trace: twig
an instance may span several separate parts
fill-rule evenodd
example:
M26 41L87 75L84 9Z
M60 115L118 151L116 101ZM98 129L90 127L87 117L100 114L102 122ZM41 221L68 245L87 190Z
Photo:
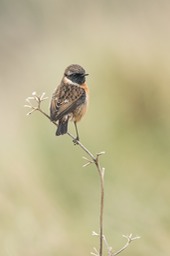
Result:
M140 237L139 236L133 237L132 238L132 234L128 235L123 235L123 237L127 239L127 241L125 245L120 249L118 251L114 252L113 251L112 247L110 246L105 236L103 234L103 240L107 250L108 256L115 256L119 254L127 248L131 242L135 240L140 239ZM96 253L96 249L94 248L93 247L94 251L95 252L90 253L93 255L98 256L100 255ZM93 236L99 236L99 234L94 231L92 233Z
M97 170L99 174L100 180L101 193L100 202L100 243L99 248L100 248L99 252L99 256L102 256L103 252L103 218L104 200L104 168L102 168L99 161L99 157L106 152L101 152L97 154L96 153L96 157L79 141L77 141L76 144L80 146L82 149L84 151L90 156L91 160L87 159L86 159L88 162L82 166L85 167L89 165L89 164L94 163L96 166ZM33 92L31 97L28 97L26 100L29 105L25 105L25 107L27 107L31 109L27 114L28 115L32 114L33 112L38 111L40 112L51 121L50 116L45 113L41 108L41 102L48 98L43 96L45 96L45 93L44 93L40 96L37 95L36 92ZM37 102L37 106L33 106L31 102L31 100L35 100ZM67 135L71 137L72 139L76 139L75 138L71 133L67 132ZM52 122L53 124L57 126L58 125L54 122Z
M111 256L115 256L119 254L127 248L131 242L135 240L140 239L140 237L139 236L133 237L132 238L132 234L128 235L130 236L123 235L123 237L127 239L127 242L121 249L116 252L111 254Z
M108 252L108 256L115 256L117 255L127 248L130 243L134 240L139 238L140 237L136 237L132 238L132 235L123 237L127 238L127 242L124 247L123 247L118 251L114 253L112 252L112 248L109 246L107 241L104 235L103 234L103 221L104 201L104 176L105 170L101 165L99 159L99 157L105 153L106 152L101 152L96 154L96 156L93 155L80 141L76 141L76 145L79 145L85 153L86 151L87 155L89 155L90 159L85 158L87 157L82 157L88 162L83 165L83 167L86 167L91 164L95 164L96 167L99 174L100 182L100 218L99 224L100 228L99 229L99 234L93 232L93 235L95 235L99 236L99 241L100 239L99 246L99 252L96 248L92 248L95 250L91 254L95 256L102 256L103 254L103 240L105 244ZM33 92L31 97L27 97L26 101L28 104L24 106L30 109L32 109L26 114L29 115L33 113L33 112L38 111L41 113L50 120L53 124L57 126L57 122L51 121L50 116L44 112L41 108L41 102L47 99L47 97L45 97L45 93L44 93L40 96L37 95L36 92ZM75 140L75 138L71 133L67 132L67 135L70 137L74 140ZM37 102L37 106L34 106L31 101L31 100L35 100Z

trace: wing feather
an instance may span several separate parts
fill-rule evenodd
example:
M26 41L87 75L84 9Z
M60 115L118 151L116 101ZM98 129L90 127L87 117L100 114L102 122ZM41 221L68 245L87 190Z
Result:
M82 88L78 86L69 84L69 85L66 86L62 88L61 87L55 92L54 92L51 103L50 112L51 116L51 120L55 120L56 121L63 118L66 115L73 112L79 106L85 102L86 98L85 90Z

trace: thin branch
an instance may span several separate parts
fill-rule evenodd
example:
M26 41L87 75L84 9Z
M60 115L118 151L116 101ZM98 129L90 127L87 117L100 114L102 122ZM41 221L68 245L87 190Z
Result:
M91 164L94 164L94 161L89 159L85 157L82 158L84 159L88 162L84 164L83 167L86 167Z
M127 239L127 243L119 250L116 252L111 254L111 256L115 256L119 254L127 248L131 242L135 240L140 239L140 237L139 236L133 237L132 238L132 234L131 234L128 236L123 235L123 237Z
M102 169L100 165L98 157L95 159L97 160L96 163L96 167L97 167L100 179L100 183L101 189L100 187L101 192L100 205L100 252L99 250L100 256L102 256L103 248L103 219L104 203L104 177L102 173Z
M102 256L103 254L103 218L104 200L104 170L101 166L99 160L99 156L100 156L105 153L103 152L99 152L101 153L96 154L96 158L80 141L76 141L76 144L80 146L84 152L85 152L89 155L92 160L88 160L88 162L82 167L85 167L92 163L94 163L96 166L97 170L99 174L100 180L101 193L100 200L100 241L99 248L100 248L99 252L99 256ZM28 97L26 100L29 105L25 105L25 107L32 109L26 114L29 115L33 113L33 112L38 111L41 113L51 121L50 116L45 113L41 108L41 102L48 98L43 96L45 96L45 93L41 93L43 94L40 96L37 95L36 92L33 92L31 97ZM37 106L36 107L32 105L31 100L35 100L37 102ZM67 135L71 137L74 141L75 139L75 138L71 133L67 132ZM53 124L57 126L56 122L52 122Z
M94 252L91 252L91 255L98 256L100 256L98 251L94 246L93 248Z
M105 170L101 165L99 159L99 157L105 153L106 152L101 152L96 154L96 156L93 155L80 141L76 141L76 145L79 145L82 149L83 151L87 153L91 159L89 159L85 157L82 157L88 162L83 165L83 167L86 167L91 164L95 164L96 167L99 174L100 182L100 209L99 234L93 231L93 235L99 236L99 251L95 248L93 248L95 252L91 252L91 255L96 256L103 256L103 240L105 244L108 252L108 256L115 256L117 255L127 248L132 241L137 239L140 237L136 237L132 238L132 234L128 236L123 236L127 239L127 243L121 249L114 253L112 251L112 247L109 246L107 241L104 235L103 234L103 221L104 201L104 176ZM26 100L27 104L24 106L30 109L30 111L26 114L29 115L33 113L33 112L38 111L46 117L57 127L57 123L51 120L50 116L44 112L41 108L41 102L47 99L47 97L45 97L45 93L41 93L43 94L39 96L34 92L33 92L31 97L28 97ZM67 135L73 139L74 140L76 139L75 138L71 133L67 132ZM37 102L37 106L34 106L31 101L33 100Z
M111 246L109 244L105 236L103 234L103 240L107 250L108 256L115 256L119 254L123 251L129 246L131 242L135 240L140 239L140 237L139 236L133 237L132 238L132 234L128 235L123 235L123 237L127 239L127 241L125 245L120 249L116 252L113 252L113 250ZM94 231L92 233L93 236L100 236L100 234L99 234ZM93 255L97 252L93 252L91 254ZM98 256L97 253L96 255Z
M107 241L106 237L103 235L103 240L107 250L108 256L112 256L112 248Z

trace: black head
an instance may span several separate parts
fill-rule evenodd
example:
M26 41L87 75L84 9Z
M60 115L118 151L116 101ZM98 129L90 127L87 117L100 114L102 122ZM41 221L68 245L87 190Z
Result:
M79 65L75 64L71 64L73 65L68 66L65 71L64 76L65 76L70 80L73 82L81 85L82 84L85 82L85 76L89 75L87 74L86 74L85 70Z

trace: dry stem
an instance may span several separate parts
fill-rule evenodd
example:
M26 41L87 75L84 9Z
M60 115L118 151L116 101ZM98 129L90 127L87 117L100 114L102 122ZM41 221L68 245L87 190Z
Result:
M85 153L86 151L87 155L89 155L90 159L85 158L87 157L82 157L88 162L83 165L84 168L90 164L95 164L96 167L99 175L100 181L100 218L99 225L100 227L99 234L93 232L93 235L95 235L99 236L99 241L100 239L99 246L99 252L95 247L93 252L90 254L97 256L102 256L103 254L103 241L104 241L108 252L108 256L115 256L117 255L127 248L131 241L135 240L136 239L140 237L138 237L132 238L132 235L128 236L123 236L126 237L128 241L127 242L120 250L115 253L112 252L112 248L109 246L105 237L103 234L103 220L104 200L104 174L105 170L101 165L99 159L100 156L106 152L101 152L96 154L96 156L95 156L79 141L78 140L75 144L80 146ZM30 110L27 114L28 115L32 114L33 112L38 111L41 113L50 120L53 124L57 126L57 124L53 121L51 121L50 116L44 112L41 108L41 102L47 99L47 97L45 97L45 93L44 93L40 96L37 95L36 92L33 92L31 97L28 97L26 100L28 104L24 106L31 109ZM75 138L71 133L67 132L67 135L73 139L74 140L76 139ZM35 100L37 102L37 106L32 105L32 104L31 100Z

